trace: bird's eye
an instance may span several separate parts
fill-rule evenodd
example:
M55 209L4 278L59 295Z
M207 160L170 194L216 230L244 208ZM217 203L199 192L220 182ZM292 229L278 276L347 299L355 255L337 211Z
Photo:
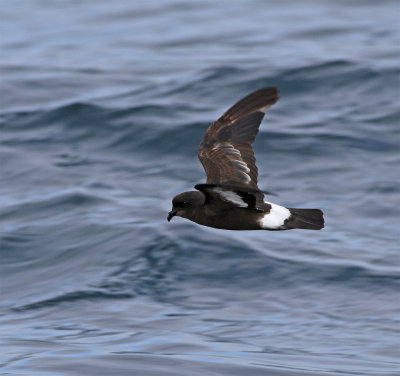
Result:
M185 201L180 201L182 202L177 202L172 204L176 207L178 207L183 208L188 207L190 206L189 202Z

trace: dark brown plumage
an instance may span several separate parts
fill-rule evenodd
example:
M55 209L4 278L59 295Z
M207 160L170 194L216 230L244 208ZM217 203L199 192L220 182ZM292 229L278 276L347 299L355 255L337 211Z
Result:
M208 128L199 147L198 156L205 170L207 177L207 184L198 184L194 187L199 191L184 192L178 195L173 199L173 208L168 217L168 222L175 214L203 225L218 228L240 230L258 229L275 230L285 230L294 228L313 229L320 229L324 227L324 221L322 211L318 209L288 209L272 203L264 201L264 192L258 188L258 171L252 145L258 133L260 124L267 110L279 100L279 92L277 88L265 88L256 91L242 99L229 109L215 122Z
M277 88L264 88L252 93L238 102L227 111L215 122L208 128L199 147L198 156L207 174L207 184L242 184L257 188L258 171L252 145L258 133L260 124L265 114L266 110L279 100L279 92ZM251 170L246 173L247 169Z

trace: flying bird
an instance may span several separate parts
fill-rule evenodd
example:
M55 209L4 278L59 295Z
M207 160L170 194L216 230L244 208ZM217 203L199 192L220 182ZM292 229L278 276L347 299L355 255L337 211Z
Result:
M182 192L172 199L172 208L167 217L168 222L175 216L183 217L201 225L220 229L235 230L279 230L300 229L321 230L324 226L323 212L319 209L306 209L288 208L266 201L263 194L269 194L259 189L258 184L258 171L252 145L258 133L260 124L267 110L279 100L279 89L271 87L258 90L250 94L239 101L229 109L216 121L209 126L201 142L198 152L198 156L205 170L207 177L206 184L198 184L194 187L197 191Z

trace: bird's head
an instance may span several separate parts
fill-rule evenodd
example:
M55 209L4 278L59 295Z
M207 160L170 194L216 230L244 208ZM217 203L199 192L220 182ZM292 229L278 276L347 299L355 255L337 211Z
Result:
M190 191L188 192L184 192L174 197L172 201L172 209L169 213L167 219L169 222L174 216L178 216L189 219L194 220L196 216L197 210L199 208L204 204L204 196L201 192L197 191Z

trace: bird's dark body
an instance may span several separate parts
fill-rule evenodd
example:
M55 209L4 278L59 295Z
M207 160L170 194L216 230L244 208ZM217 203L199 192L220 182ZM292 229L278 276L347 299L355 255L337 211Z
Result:
M261 219L267 212L252 209L242 208L221 208L212 204L205 204L207 205L202 205L190 219L192 221L201 225L202 225L219 229L234 230L259 230L263 229L260 224Z
M259 212L251 211L247 209L243 208L232 209L234 210L216 211L209 208L205 211L206 216L200 216L192 221L202 225L219 229L232 230L264 230L259 223L263 216ZM246 219L242 219L244 215L246 215Z
M264 192L258 188L258 171L252 145L258 133L259 127L267 109L279 100L279 91L275 88L265 88L254 92L239 101L207 129L199 148L198 156L206 172L207 178L206 184L198 184L194 187L199 191L184 192L174 197L172 209L168 216L168 222L176 215L190 220L201 225L220 229L235 230L286 230L296 228L318 230L324 228L324 220L322 211L318 209L290 209L264 201Z

